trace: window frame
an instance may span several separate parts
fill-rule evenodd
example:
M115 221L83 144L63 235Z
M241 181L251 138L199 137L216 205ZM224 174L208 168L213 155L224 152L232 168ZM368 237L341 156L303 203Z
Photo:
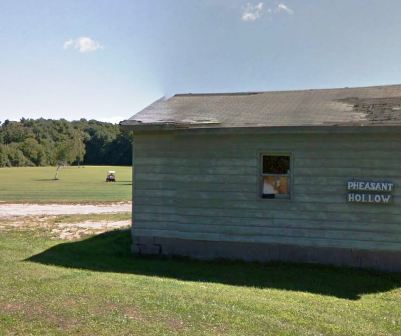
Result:
M293 164L294 158L293 153L289 152L271 151L264 151L259 153L259 166L258 191L258 195L259 199L264 200L289 201L293 200ZM288 196L282 197L278 197L276 196L271 198L263 197L263 190L264 176L287 176L289 180L288 184L289 190ZM267 174L263 173L263 156L288 156L290 161L289 166L289 174Z

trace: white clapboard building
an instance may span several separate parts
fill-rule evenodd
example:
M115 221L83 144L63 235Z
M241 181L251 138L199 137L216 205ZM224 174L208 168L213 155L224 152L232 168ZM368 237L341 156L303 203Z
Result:
M401 271L401 85L371 87L293 91L208 94L179 94L167 99L160 99L120 125L134 133L134 159L132 252L143 254L180 255L203 259L222 258L264 261L277 260L326 263L395 271Z

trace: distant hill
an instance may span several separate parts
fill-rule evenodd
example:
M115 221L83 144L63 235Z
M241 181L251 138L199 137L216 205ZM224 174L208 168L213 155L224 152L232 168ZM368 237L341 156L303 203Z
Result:
M71 122L64 119L57 120L47 119L23 119L19 121L8 121L0 122L0 167L37 166L42 166L64 164L109 165L130 165L132 158L132 138L129 132L121 131L118 125L92 120L83 119Z

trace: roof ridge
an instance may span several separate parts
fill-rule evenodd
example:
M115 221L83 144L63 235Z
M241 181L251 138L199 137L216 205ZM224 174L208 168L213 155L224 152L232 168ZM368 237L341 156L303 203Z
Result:
M195 93L179 93L172 96L175 97L185 97L206 96L232 96L249 95L253 95L269 93L284 93L301 92L324 91L340 90L355 89L368 89L366 88L375 89L381 89L395 87L400 87L401 84L391 84L387 85L377 85L365 86L347 87L325 88L302 89L286 90L261 91L237 92L225 92Z
M253 95L257 94L266 93L262 91L258 92L230 92L210 93L183 93L175 94L174 97L193 96L227 96L246 95Z

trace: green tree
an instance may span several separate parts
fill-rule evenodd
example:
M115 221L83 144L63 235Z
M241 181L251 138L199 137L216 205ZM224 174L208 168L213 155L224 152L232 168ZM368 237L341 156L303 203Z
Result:
M0 142L1 148L0 167L9 166L35 165L35 166L64 164L116 164L127 165L131 164L131 149L132 139L128 132L121 132L118 125L91 120L82 119L70 122L64 119L57 120L45 119L26 119L22 118L19 122L6 120L0 126Z
M28 166L33 166L33 163L25 157L21 150L18 148L18 144L17 143L13 143L5 146L6 154L7 152L8 159L11 165L11 166L15 167Z
M6 150L6 146L2 144L0 144L0 167L6 167L11 166L11 161L10 163L9 158Z
M77 130L78 131L75 131L74 137L71 139L69 143L71 151L70 157L71 159L71 163L77 163L78 165L83 161L86 151L84 141L84 135L81 131Z
M26 138L19 146L19 148L26 158L30 160L33 164L37 166L41 166L45 164L46 162L45 152L43 146L42 146L38 143L36 139L32 138Z

